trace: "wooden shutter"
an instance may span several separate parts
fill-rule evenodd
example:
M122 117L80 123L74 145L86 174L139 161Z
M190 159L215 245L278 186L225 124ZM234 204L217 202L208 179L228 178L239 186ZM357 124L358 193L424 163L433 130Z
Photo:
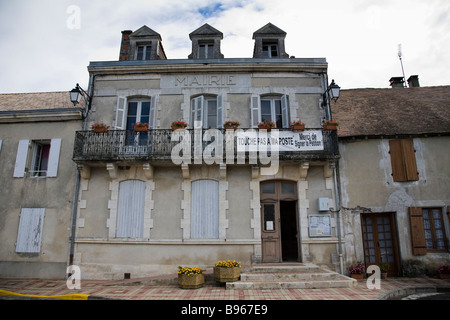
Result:
M191 115L191 122L193 123L189 124L194 128L195 128L195 121L200 121L202 125L203 123L203 115L204 97L200 96L193 99L192 98Z
M389 140L390 150L390 155L392 168L392 172L393 178L395 182L414 181L418 181L418 177L413 140L411 139L403 139L399 140Z
M390 150L390 154L392 170L393 180L396 182L406 181L406 175L404 166L403 161L402 149L401 140L390 140L389 142Z
M55 177L57 176L59 160L61 144L61 139L52 139L51 142L50 149L48 166L47 171L47 177Z
M117 102L116 110L115 125L115 129L118 130L126 130L127 116L127 98L122 96L119 96Z
M25 253L36 253L40 252L42 234L45 212L45 208L22 208L20 218L17 238L16 247L16 252Z
M426 246L424 229L422 213L422 207L410 207L409 210L411 233L412 249L413 255L425 255L427 250L426 251Z
M261 122L261 103L260 96L258 95L252 95L250 101L251 124L251 128L257 128L258 126L258 122Z
M25 169L26 165L29 146L29 140L20 140L18 146L18 150L17 152L15 165L14 172L14 177L24 177L25 175Z
M213 180L199 180L192 182L191 198L191 238L204 239L211 239L219 237L219 186L218 182Z
M406 177L407 181L416 181L418 180L418 176L416 163L414 146L413 139L403 139L402 141L401 139L402 145L402 150L405 167L405 169Z
M217 128L222 128L223 126L223 95L218 95L217 98Z
M282 117L282 122L283 128L288 128L290 127L289 118L288 105L287 96L285 95L284 94L281 98Z
M117 215L117 228L116 237L121 238L143 238L143 226L145 202L145 182L138 180L127 180L121 182L119 186L118 212Z

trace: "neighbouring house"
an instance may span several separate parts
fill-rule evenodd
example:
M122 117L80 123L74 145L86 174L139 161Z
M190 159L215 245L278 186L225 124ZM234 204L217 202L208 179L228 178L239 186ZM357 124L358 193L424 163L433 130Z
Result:
M69 99L69 92L43 92L32 93L0 94L0 180L3 186L0 196L0 277L21 278L41 278L60 279L65 277L71 248L70 243L76 181L76 165L72 160L74 137L75 131L82 129L82 121L83 103L75 108Z
M347 264L357 261L364 261L366 265L382 263L389 263L390 267L389 274L401 275L402 266L410 260L417 260L431 268L450 259L449 250L450 226L449 222L450 204L450 112L449 104L450 86L419 87L417 75L408 79L409 87L405 89L403 78L391 78L391 88L381 89L362 89L342 90L339 100L332 107L333 117L342 122L338 132L340 155L339 167L342 202L343 237Z

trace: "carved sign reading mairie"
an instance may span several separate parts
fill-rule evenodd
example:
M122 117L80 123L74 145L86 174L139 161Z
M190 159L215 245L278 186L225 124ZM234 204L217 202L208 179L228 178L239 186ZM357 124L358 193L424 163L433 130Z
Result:
M213 87L234 86L237 84L234 75L218 74L220 75L179 75L175 77L175 81L174 86L177 87Z

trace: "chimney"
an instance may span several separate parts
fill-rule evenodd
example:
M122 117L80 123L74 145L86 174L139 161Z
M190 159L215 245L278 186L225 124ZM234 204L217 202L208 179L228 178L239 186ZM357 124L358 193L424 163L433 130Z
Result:
M411 75L408 79L407 81L408 83L409 88L416 87L420 87L418 76L419 75Z
M402 77L393 77L389 80L392 88L403 88L405 87L404 82L404 78Z
M120 50L119 61L129 60L129 53L130 41L129 36L132 32L132 30L125 30L123 31L122 32L122 37Z

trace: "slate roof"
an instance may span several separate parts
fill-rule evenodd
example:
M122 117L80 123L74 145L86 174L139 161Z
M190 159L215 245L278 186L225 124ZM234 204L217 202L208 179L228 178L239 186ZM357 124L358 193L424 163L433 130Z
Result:
M84 108L84 99L75 107L70 100L70 94L68 90L67 92L48 92L26 93L14 93L0 94L0 112L11 111L35 111L39 110L62 109L75 109Z
M402 135L435 134L450 134L450 86L437 86L434 87L392 88L382 89L359 89L341 90L340 97L336 103L332 101L331 108L333 119L342 122L338 129L339 138L353 137L389 136Z

